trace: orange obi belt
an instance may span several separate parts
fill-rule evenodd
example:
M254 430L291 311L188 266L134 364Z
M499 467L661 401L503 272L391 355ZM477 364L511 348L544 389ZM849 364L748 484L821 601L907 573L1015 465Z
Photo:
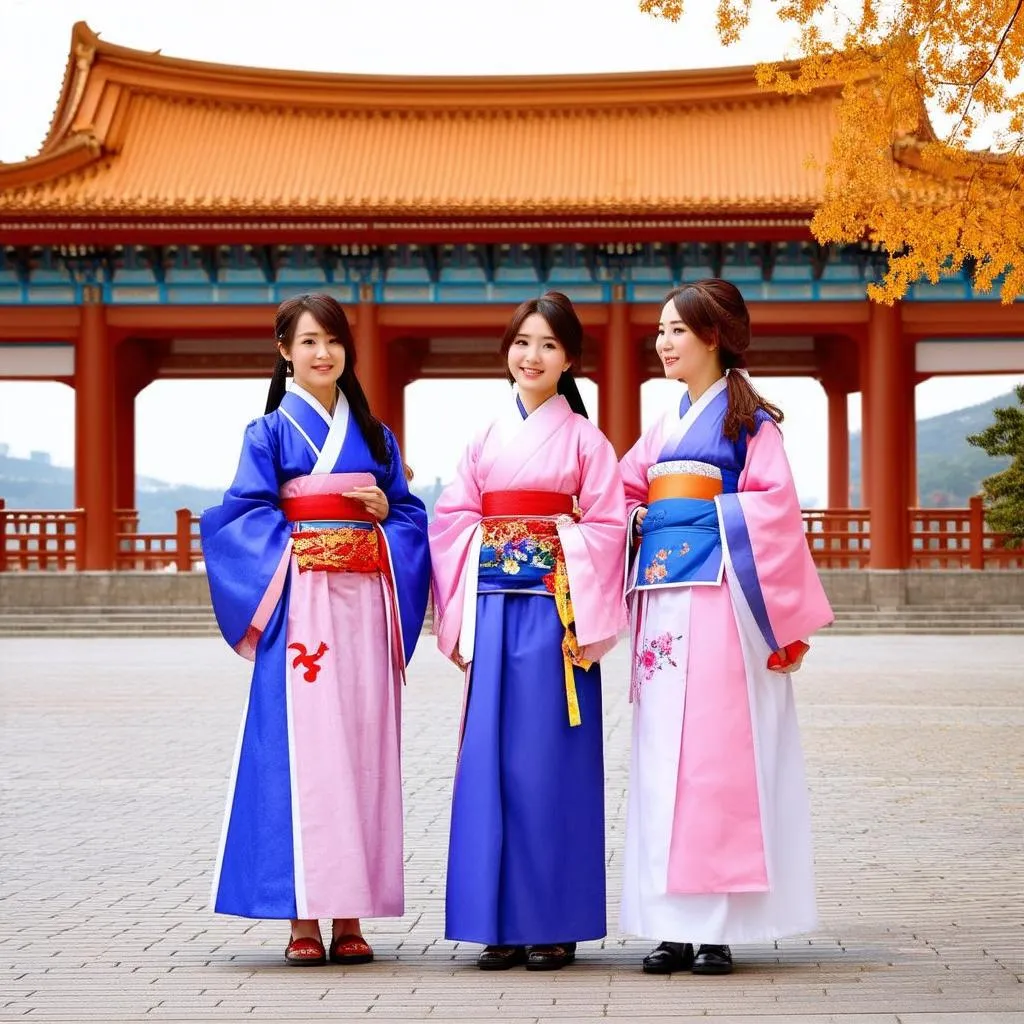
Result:
M376 520L361 503L337 494L315 494L280 499L280 506L289 522L307 524L324 523L323 528L293 531L292 548L300 572L313 571L370 573L381 571L381 548L376 528Z
M579 521L582 514L575 496L554 492L531 490L484 492L480 507L483 516L480 570L492 573L508 572L517 575L521 572L536 573L554 598L560 621L564 628L562 644L566 698L570 726L580 726L581 718L573 670L575 665L587 671L593 663L582 658L576 635L574 615L569 588L569 579L558 531L559 524Z
M685 498L690 499L712 500L724 492L721 472L717 467L701 462L679 460L657 464L648 471L649 484L648 505L660 500Z

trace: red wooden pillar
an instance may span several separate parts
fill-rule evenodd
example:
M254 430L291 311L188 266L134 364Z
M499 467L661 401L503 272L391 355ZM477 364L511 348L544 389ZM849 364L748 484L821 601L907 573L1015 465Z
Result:
M599 394L599 424L621 459L640 435L640 391L639 350L630 334L628 305L623 301L621 286L616 286L614 299L609 308L609 321L602 353L601 380Z
M136 449L136 397L157 377L157 363L150 343L137 339L124 339L114 349L115 416L114 420L115 508L120 509L136 509L135 463Z
M357 357L356 372L373 414L386 423L389 419L387 375L388 371L386 346L380 336L377 317L377 307L373 300L371 287L363 285L361 292L361 299L357 308L357 317L354 335Z
M873 569L903 569L909 564L908 516L909 484L908 404L913 408L913 381L902 336L900 307L870 303L866 389L871 428L865 439L865 476L868 482L869 504L871 515L871 550L869 566Z
M850 504L850 475L848 409L848 394L833 383L825 386L828 405L828 496L827 507L832 508L847 508Z
M397 439L400 451L405 455L405 390L407 382L404 376L395 372L392 368L387 381L388 399L386 408L388 416L386 421Z
M75 423L76 435L75 484L76 504L86 511L86 532L83 556L78 565L85 570L111 570L114 562L114 425L115 407L114 364L103 304L88 296L82 308L75 358Z
M911 375L910 384L910 399L906 408L907 421L906 425L907 435L908 467L908 506L917 508L920 504L919 497L916 434L916 396L914 380L914 346L909 345L906 352L908 371Z
M119 374L116 385L114 456L115 460L114 477L115 505L118 510L134 509L136 505L135 497L135 390Z
M859 372L861 403L861 440L860 463L860 497L859 508L870 508L870 476L869 469L871 432L873 419L870 412L869 369L869 344L866 338L859 343Z

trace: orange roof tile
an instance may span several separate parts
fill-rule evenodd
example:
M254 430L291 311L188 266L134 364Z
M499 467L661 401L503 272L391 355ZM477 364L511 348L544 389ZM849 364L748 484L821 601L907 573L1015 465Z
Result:
M22 163L0 165L0 213L6 220L53 215L103 217L320 217L324 218L397 217L451 218L711 216L737 218L776 215L807 219L821 195L821 172L807 167L807 157L825 158L834 131L836 94L826 90L794 99L758 91L751 68L693 72L485 78L443 78L330 75L240 68L169 58L103 43L82 23L76 25L61 99L40 155Z

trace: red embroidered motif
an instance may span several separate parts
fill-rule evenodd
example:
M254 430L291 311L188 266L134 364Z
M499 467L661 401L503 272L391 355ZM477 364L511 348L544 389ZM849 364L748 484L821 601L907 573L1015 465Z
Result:
M295 650L299 652L292 663L292 667L296 668L302 665L306 670L303 677L306 682L314 683L321 668L318 662L329 649L325 642L320 642L316 653L308 654L304 645L300 643L293 643L288 646L288 650Z

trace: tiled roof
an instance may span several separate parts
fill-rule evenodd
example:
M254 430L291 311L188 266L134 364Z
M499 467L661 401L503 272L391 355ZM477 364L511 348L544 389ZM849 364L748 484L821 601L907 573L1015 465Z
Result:
M835 93L789 98L758 92L751 69L645 74L515 78L408 78L300 74L201 64L109 46L78 25L61 100L40 155L21 164L0 164L0 215L183 216L457 217L702 215L726 217L774 214L807 217L821 195L821 171L808 167L808 156L824 161L834 129Z

